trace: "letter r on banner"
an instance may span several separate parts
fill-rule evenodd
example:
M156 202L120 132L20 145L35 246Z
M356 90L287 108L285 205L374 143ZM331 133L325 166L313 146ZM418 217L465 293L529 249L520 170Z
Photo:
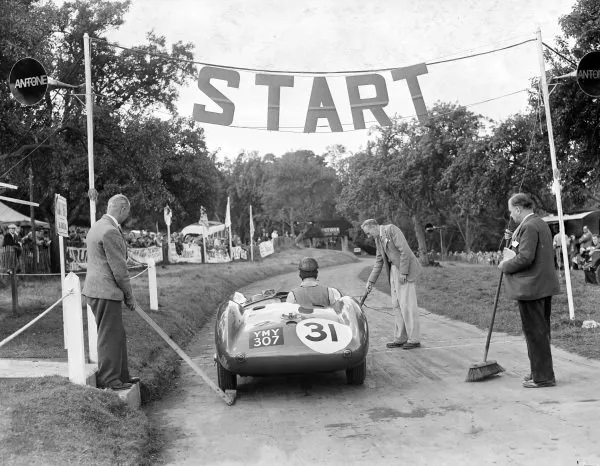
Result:
M239 88L240 76L238 71L207 66L201 69L198 78L198 88L223 109L223 113L219 113L207 111L205 105L198 104L194 104L193 111L193 119L197 121L216 124L225 126L229 126L233 121L235 109L234 103L230 100L211 84L210 79L216 79L223 80L227 82L228 87Z
M389 99L385 79L381 76L377 74L350 76L346 77L346 82L351 109L354 127L356 129L366 129L365 123L364 110L370 110L378 122L382 126L391 126L392 122L382 108L388 105ZM374 98L360 99L359 86L365 86L370 85L375 86L376 93Z

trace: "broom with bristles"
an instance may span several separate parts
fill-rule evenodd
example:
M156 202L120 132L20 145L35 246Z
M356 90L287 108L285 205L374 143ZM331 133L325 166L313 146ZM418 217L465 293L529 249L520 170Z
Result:
M497 307L502 281L503 273L501 272L494 303L493 311L488 333L483 361L482 363L476 364L471 366L465 381L468 382L480 381L486 378L500 373L506 371L494 360L487 361L488 354L491 338Z

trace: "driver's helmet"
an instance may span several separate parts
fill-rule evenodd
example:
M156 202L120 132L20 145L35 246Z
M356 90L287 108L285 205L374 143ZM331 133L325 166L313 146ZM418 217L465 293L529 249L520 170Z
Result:
M311 272L318 271L318 264L316 260L314 258L310 257L305 257L300 260L299 265L299 270L302 271L307 272Z

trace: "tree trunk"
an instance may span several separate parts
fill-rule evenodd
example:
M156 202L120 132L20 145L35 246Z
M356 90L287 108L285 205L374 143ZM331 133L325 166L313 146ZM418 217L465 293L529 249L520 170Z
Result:
M412 218L415 233L417 238L419 253L419 259L422 264L427 264L428 262L427 255L427 251L426 238L424 229L416 215L413 215Z

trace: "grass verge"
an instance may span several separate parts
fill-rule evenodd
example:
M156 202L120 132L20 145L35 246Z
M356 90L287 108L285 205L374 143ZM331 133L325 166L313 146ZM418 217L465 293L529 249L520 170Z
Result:
M489 327L495 294L500 276L499 270L495 267L447 262L442 262L442 267L425 267L417 285L418 305L434 313L472 324L484 330ZM600 359L600 328L588 329L582 328L582 321L593 320L600 322L600 311L598 304L600 297L600 286L584 284L583 271L571 271L572 288L575 312L575 319L571 320L569 316L568 303L564 277L561 281L561 294L553 297L553 310L551 318L552 332L552 343L558 347L589 358ZM518 336L522 333L520 317L516 301L508 299L501 290L494 327L494 331L499 331ZM376 284L377 289L389 294L391 289L384 272ZM360 278L366 281L371 270L370 266L361 271Z
M113 394L87 387L76 386L58 377L32 379L0 379L0 464L149 464L161 443L160 434L152 430L143 412L130 410ZM351 254L319 249L289 249L258 262L199 265L186 264L158 267L159 311L148 313L174 341L184 347L201 327L212 317L219 303L235 290L252 282L296 270L300 258L307 255L317 258L321 267L353 262L355 258ZM131 373L142 377L142 397L145 402L160 398L169 388L170 383L179 366L179 357L137 314L124 310L124 322L128 337L129 364ZM0 358L33 358L66 359L66 352L63 348L62 313L57 309L0 350ZM60 296L59 279L46 279L41 281L19 283L20 316L14 318L10 313L10 288L0 288L0 341L31 320ZM148 310L147 276L143 275L133 281L134 291L143 309Z

